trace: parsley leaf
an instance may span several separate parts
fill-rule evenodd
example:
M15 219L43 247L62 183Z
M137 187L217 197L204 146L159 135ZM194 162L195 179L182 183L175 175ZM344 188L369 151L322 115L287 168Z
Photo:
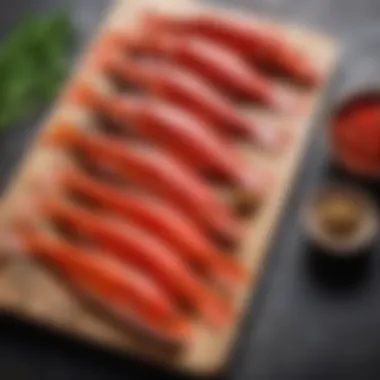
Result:
M67 12L59 10L47 14L30 16L22 21L0 44L0 129L8 128L30 116L45 104L54 98L62 85L67 73L69 63L68 59L70 48L74 40L74 30Z

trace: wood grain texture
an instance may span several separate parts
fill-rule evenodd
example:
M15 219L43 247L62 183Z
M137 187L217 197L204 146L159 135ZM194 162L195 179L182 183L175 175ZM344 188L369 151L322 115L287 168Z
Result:
M271 194L255 216L247 223L245 235L236 255L250 273L251 280L245 288L232 296L240 312L235 324L222 332L215 332L201 325L197 326L195 338L187 348L176 355L162 350L160 346L149 344L120 329L73 297L65 287L40 264L19 259L4 264L0 277L0 304L10 311L48 324L74 335L145 358L154 360L176 369L196 373L212 373L221 369L225 363L236 336L240 321L244 314L247 302L257 285L270 244L284 205L287 199L311 131L313 115L317 111L324 85L317 90L306 92L294 87L288 89L301 98L308 109L301 115L290 117L252 109L246 110L253 116L272 121L280 128L291 128L293 132L293 146L286 154L276 158L269 158L252 149L242 149L247 161L253 165L262 166L276 174L276 182ZM146 7L157 7L168 12L196 12L201 9L195 2L185 0L177 1L172 0L146 1L118 1L100 32L113 28L128 28L132 33L138 20L138 14ZM324 75L326 82L334 65L336 54L334 44L326 38L315 33L292 26L279 26L285 35L297 44L304 48ZM17 199L23 176L27 173L37 151L33 148L26 157L2 202L2 218L10 213ZM42 133L50 126L49 122L59 110L59 101L45 123ZM241 17L253 23L264 22L238 14L234 15L228 10L229 17ZM82 66L78 63L78 76ZM215 8L215 12L226 12Z

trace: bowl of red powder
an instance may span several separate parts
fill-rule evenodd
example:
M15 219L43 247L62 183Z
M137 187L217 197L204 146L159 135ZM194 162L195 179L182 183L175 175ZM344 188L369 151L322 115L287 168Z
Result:
M361 32L344 47L343 52L333 104L333 109L328 130L330 147L335 161L349 173L374 179L380 179L380 28L376 25Z
M342 104L332 118L332 124L330 132L330 136L334 155L339 164L350 173L366 177L376 178L380 178L380 92L372 91L353 96Z

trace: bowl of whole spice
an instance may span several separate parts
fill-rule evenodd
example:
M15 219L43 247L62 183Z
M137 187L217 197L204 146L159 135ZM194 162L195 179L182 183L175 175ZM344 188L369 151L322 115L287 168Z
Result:
M314 243L328 253L337 256L345 257L358 254L370 246L376 238L379 227L377 211L377 206L371 198L361 190L343 185L330 185L318 191L311 199L308 203L305 210L305 225L308 233Z

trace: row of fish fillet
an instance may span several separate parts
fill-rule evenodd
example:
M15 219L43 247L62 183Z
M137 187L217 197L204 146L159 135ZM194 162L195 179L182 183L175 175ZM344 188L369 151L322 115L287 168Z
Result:
M245 25L228 17L202 13L186 16L172 16L151 12L141 17L138 33L132 34L118 30L103 33L85 60L80 72L63 96L56 114L38 141L33 163L22 179L22 193L5 223L12 228L5 237L11 246L54 264L77 291L96 299L127 322L133 320L148 331L167 340L185 343L191 339L194 318L217 330L232 322L235 313L229 294L247 281L247 272L231 254L242 235L242 219L235 207L242 201L246 206L266 201L274 179L266 172L250 166L240 156L235 141L239 138L271 154L282 154L291 136L245 116L240 107L241 103L259 105L277 112L288 113L294 109L294 99L272 79L273 72L306 86L318 86L319 74L306 57L279 34L267 28ZM232 192L232 198L223 198L215 185L216 181L224 183Z

